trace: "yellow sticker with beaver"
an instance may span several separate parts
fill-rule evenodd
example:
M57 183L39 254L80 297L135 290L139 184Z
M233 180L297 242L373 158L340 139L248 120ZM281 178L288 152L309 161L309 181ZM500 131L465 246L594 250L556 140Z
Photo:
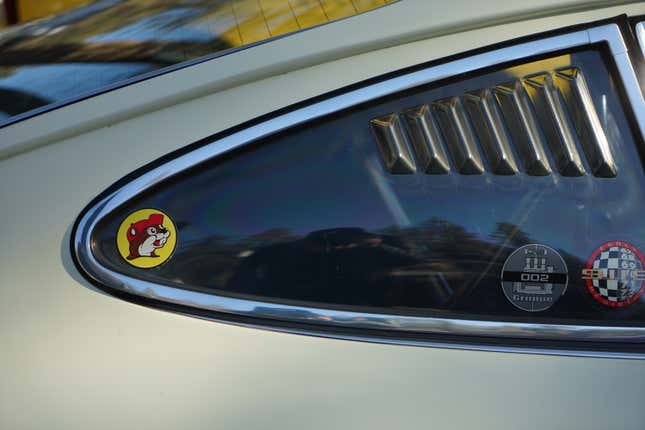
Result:
M119 253L129 264L138 268L154 268L166 262L173 254L177 240L176 227L168 215L156 209L142 209L129 214L122 222L118 230L116 240Z

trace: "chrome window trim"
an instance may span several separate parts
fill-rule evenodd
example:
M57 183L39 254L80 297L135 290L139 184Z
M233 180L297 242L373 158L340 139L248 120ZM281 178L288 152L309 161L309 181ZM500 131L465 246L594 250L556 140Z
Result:
M644 22L640 22L635 25L635 29L636 37L638 41L640 47L644 57L645 55L645 20Z
M617 24L608 24L593 28L535 40L458 59L359 88L289 112L241 130L180 156L145 173L93 205L78 222L72 243L79 265L93 281L115 290L158 301L202 310L247 317L341 328L387 330L394 332L409 332L425 334L502 338L636 343L645 343L645 327L577 325L507 322L370 313L280 304L207 294L139 280L102 267L93 256L91 249L91 233L99 220L124 203L146 190L177 174L236 148L304 122L384 96L445 78L508 62L605 41L613 57L642 134L645 129L645 103L621 32ZM463 345L459 348L521 352L559 353L551 350ZM379 339L323 333L323 336L406 344L406 340ZM599 352L585 353L571 350L564 355L617 356L613 353ZM282 331L295 331L267 325L261 327ZM417 344L446 346L430 342L411 342ZM633 358L639 354L624 354Z
M641 360L645 358L645 353L639 352L595 351L591 350L564 348L531 347L477 344L473 343L468 344L452 342L444 342L437 340L426 340L391 338L352 334L343 334L331 332L325 333L300 328L282 327L278 328L265 325L233 321L207 317L197 317L204 320L233 325L241 327L264 330L269 330L284 333L303 335L317 337L392 345L398 345L418 347L432 347L446 349L487 352L496 352L520 354L534 354L558 356L565 356L595 358L601 358ZM196 316L189 313L179 312L179 314L190 316Z

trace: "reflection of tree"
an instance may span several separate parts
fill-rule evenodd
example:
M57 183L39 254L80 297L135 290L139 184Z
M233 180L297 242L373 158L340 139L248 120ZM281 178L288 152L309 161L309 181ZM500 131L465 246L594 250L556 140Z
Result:
M477 237L461 226L446 220L434 218L407 228L392 226L373 232L357 228L338 228L314 231L302 237L285 228L277 228L242 237L213 236L182 244L175 252L172 262L146 274L158 283L170 279L180 284L190 285L206 291L214 289L265 300L291 301L338 305L383 307L391 310L433 310L495 315L514 311L502 292L500 281L503 262L517 247L533 241L513 223L498 223L490 235L494 242ZM570 310L585 307L584 290L572 288L561 300ZM570 274L578 273L584 263L572 255L559 251L566 261Z
M176 28L186 24L202 15L207 11L220 7L226 1L197 0L193 1L179 0L99 0L87 6L49 20L34 23L27 26L21 31L13 31L9 33L9 37L4 37L1 42L5 42L24 40L28 38L52 44L82 42L88 38L109 33L137 23L143 19L179 10L189 13L170 13L155 21L155 30L162 33L164 29ZM132 37L137 38L137 34L133 32Z
M82 93L95 90L99 86L107 85L168 66L203 57L232 48L298 30L385 4L385 0L369 0L358 3L351 0L294 2L259 2L255 0L115 0L97 0L87 5L52 18L9 29L0 35L0 88L4 77L9 77L32 65L69 64L64 73L52 75L51 68L29 68L28 78L22 77L9 86L25 94L25 99L15 103L0 99L0 111L11 116L60 100L69 99ZM101 66L92 69L101 79L83 79L83 85L69 87L68 76L90 63L95 65L109 63L113 66L101 74ZM36 103L37 91L30 83L35 81L46 82L53 92L47 91L47 97L55 99Z
M503 261L516 245L507 241L508 236L519 242L528 238L525 233L517 234L518 228L511 224L498 225L492 236L500 238L497 244L488 242L467 231L464 227L442 219L434 218L409 228L389 227L376 232L370 232L357 228L343 228L315 231L304 237L295 236L287 229L278 228L237 239L210 239L178 250L173 262L173 275L177 275L177 268L187 284L222 289L238 293L271 298L362 306L462 309L500 306L504 299L499 290L499 277Z
M48 44L40 44L38 40L31 40L14 46L1 47L0 66L9 66L33 64L72 63L106 63L140 62L156 64L160 66L172 65L189 59L202 56L228 48L224 42L218 40L208 43L184 42L148 42L126 41L74 43L52 45Z
M210 40L192 40L188 38L184 40L168 41L161 40L165 32L185 26L198 19L209 11L221 7L224 1L139 0L125 0L116 2L108 0L95 3L53 20L27 26L21 31L12 31L0 40L0 65L4 66L69 62L145 62L164 66L211 54L232 47L229 43L220 38L220 33L216 32L210 35ZM155 21L147 26L141 28L141 35L134 28L129 37L123 40L87 41L93 37L102 36L138 23L148 17L155 17ZM142 35L147 35L148 40L141 40Z
M0 112L5 112L11 116L20 114L21 113L45 105L50 102L45 99L35 96L25 92L9 89L0 88L0 99L3 103L0 103Z
M0 36L0 87L4 86L2 77L9 77L21 70L23 66L46 64L72 64L67 74L46 74L48 69L31 68L29 81L10 85L15 91L0 99L0 111L13 116L56 101L79 95L68 84L68 75L83 64L119 63L119 73L113 74L115 69L110 69L94 83L92 79L87 79L76 91L81 92L94 90L93 85L109 84L117 80L123 80L142 73L228 49L233 46L222 38L220 32L196 31L192 25L210 11L229 3L223 1L147 0L101 0L53 19L40 21L10 30ZM54 90L55 100L43 100L29 84L38 79ZM144 63L144 67L131 67L129 63Z
M1 65L39 64L57 62L148 62L162 66L200 57L232 47L254 42L350 15L384 5L386 0L363 0L358 7L353 0L289 2L259 2L254 0L128 0L100 0L51 19L30 24L21 29L13 30L0 37ZM89 41L125 30L125 34L120 34L117 40ZM199 41L192 37L191 26L200 28ZM162 39L173 31L172 41Z
M292 241L301 238L293 234L289 229L283 228L274 228L257 234L248 236L248 237L240 242L247 246L252 247L265 246L276 243Z
M514 247L518 247L532 242L531 241L530 237L517 226L511 223L505 222L498 222L494 231L492 232L491 237L501 244Z

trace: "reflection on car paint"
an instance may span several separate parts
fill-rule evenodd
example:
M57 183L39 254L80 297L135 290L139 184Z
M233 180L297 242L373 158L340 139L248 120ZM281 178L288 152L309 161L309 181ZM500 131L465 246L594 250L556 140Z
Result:
M348 0L303 1L292 5L289 0L262 2L255 0L238 0L228 1L206 0L191 1L177 0L99 0L59 16L8 29L0 33L0 125L25 112L89 95L131 78L188 61L228 51L235 48L370 10L393 2L393 0L366 0L359 2Z

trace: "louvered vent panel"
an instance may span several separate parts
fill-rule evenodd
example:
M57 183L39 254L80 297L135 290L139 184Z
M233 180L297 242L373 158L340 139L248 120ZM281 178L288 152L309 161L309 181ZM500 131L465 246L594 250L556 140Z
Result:
M613 178L617 174L614 159L583 75L578 68L571 67L550 72L534 74L475 91L441 99L373 119L371 125L380 153L389 172L397 174L413 174L417 172L436 175L452 173L474 175L487 172L498 175L513 175L521 172L533 176L544 176L557 173L563 176L574 177L590 174L599 177Z

